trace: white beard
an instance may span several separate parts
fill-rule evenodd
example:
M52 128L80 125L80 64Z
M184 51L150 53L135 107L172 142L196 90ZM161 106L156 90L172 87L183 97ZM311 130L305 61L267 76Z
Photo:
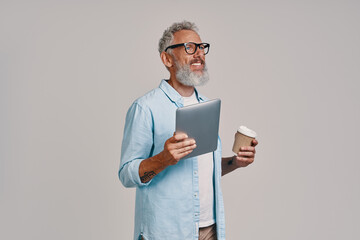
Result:
M175 65L177 69L176 75L176 79L181 83L184 85L189 86L199 86L203 85L209 81L209 75L206 66L204 62L204 67L202 73L196 73L192 71L191 71L190 67L191 66L186 64L182 66L177 62L175 60Z

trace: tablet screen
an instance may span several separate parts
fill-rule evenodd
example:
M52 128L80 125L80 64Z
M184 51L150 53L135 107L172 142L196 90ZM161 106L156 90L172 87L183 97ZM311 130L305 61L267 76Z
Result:
M209 101L195 104L176 109L176 132L183 132L187 134L190 138L194 138L196 142L197 147L189 154L182 159L184 159L215 151L217 147L218 137L219 123L220 113L221 99L215 99Z

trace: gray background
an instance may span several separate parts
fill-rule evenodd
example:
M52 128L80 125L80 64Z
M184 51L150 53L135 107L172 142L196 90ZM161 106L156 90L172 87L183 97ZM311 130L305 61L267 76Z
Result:
M2 1L0 3L0 137L0 238L8 240L17 239L131 239L133 231L134 201L134 189L125 189L117 178L121 143L125 114L133 100L158 85L168 74L157 53L157 43L164 29L174 22L186 19L197 23L203 41L212 43L207 59L211 80L207 85L198 89L207 97L223 99L220 127L224 156L230 156L234 133L239 125L245 124L259 133L256 162L252 165L224 177L222 183L226 209L227 239L282 239L360 239L360 215L359 158L357 153L360 131L359 67L360 63L359 1L186 1Z

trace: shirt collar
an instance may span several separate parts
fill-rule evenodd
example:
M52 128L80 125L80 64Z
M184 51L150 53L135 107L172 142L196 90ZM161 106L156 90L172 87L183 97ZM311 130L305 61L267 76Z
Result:
M183 99L181 95L165 80L163 79L160 84L159 88L167 95L167 97L179 107L182 107L183 105ZM195 93L197 98L199 102L201 102L205 101L205 99L202 95L198 93L197 89L195 87Z

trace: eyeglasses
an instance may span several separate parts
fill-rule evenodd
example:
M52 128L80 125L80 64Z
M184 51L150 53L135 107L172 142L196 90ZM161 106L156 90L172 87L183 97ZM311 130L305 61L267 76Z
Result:
M202 51L204 51L205 56L209 51L210 45L209 43L199 43L189 42L187 43L182 43L168 46L165 50L165 53L169 48L172 49L179 47L184 46L185 48L186 53L190 55L195 54L198 48Z

